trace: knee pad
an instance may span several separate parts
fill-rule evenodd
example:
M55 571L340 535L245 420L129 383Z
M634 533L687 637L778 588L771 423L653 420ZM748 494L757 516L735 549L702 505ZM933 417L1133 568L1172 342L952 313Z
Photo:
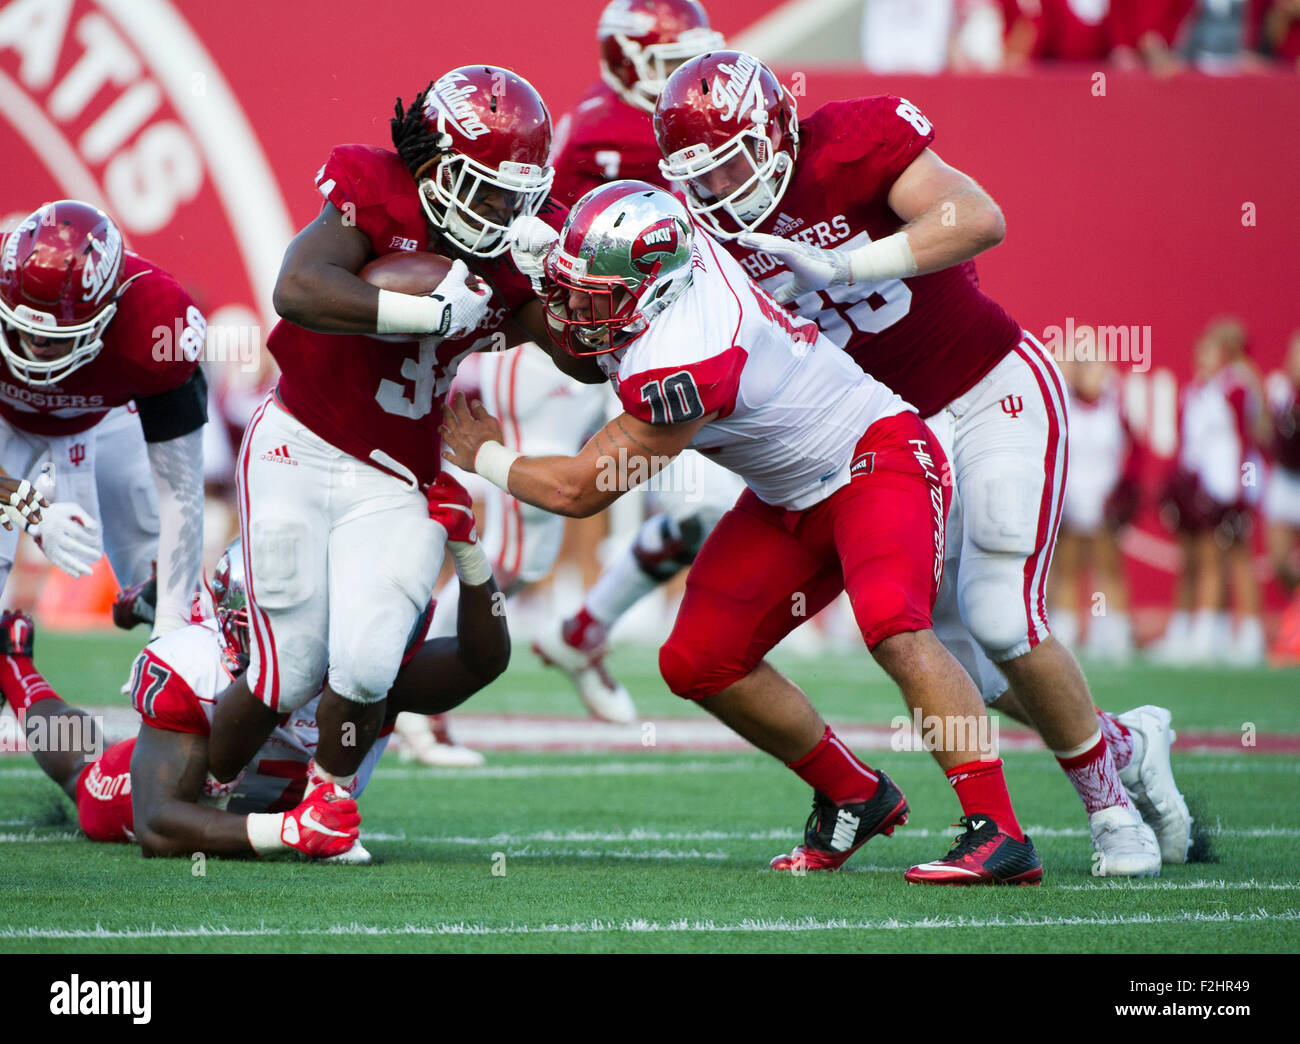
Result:
M385 614L371 625L360 628L335 642L329 667L329 685L339 696L352 702L367 704L378 702L386 698L403 660L408 636L413 631L414 607L410 606L409 618L402 620L397 613Z
M897 582L882 580L857 585L849 589L850 600L859 630L869 649L874 649L877 644L896 633L928 628L931 624L928 607L919 607L912 604L908 590Z
M1025 466L1020 462L1010 462L998 468L985 469L990 473L973 476L961 483L959 491L962 504L962 525L966 542L987 553L1027 556L1034 552L1038 544L1038 524L1043 492L1042 477L1016 474L1017 464L1022 472Z
M251 538L252 584L257 604L265 609L275 611L291 609L318 595L316 571L312 565L313 554L306 529L302 523L289 519L266 519L253 524Z
M272 709L284 713L294 711L308 703L318 694L328 666L328 650L325 641L318 636L284 630L276 635L270 656L259 660L250 679L254 694Z
M744 676L746 672L734 673L717 669L703 670L698 660L684 645L671 637L660 649L659 659L660 672L669 690L679 697L693 701L698 701L718 693Z
M962 562L958 598L963 623L991 660L998 664L1030 651L1029 628L1025 605L1024 561L1018 555L969 557Z

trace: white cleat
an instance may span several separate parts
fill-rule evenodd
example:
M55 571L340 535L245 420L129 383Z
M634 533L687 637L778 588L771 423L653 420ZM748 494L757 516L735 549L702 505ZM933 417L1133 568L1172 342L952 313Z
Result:
M1113 806L1091 814L1089 822L1095 857L1093 872L1096 877L1139 877L1158 876L1161 868L1161 858L1159 846L1153 831L1142 820L1134 809L1121 806Z
M1168 709L1147 705L1117 715L1119 721L1140 737L1141 749L1135 748L1133 757L1119 775L1142 819L1156 834L1163 863L1185 864L1191 843L1192 817L1174 779L1170 761L1170 749L1176 738Z
M364 847L358 839L347 851L318 861L325 864L338 865L367 865L371 863L372 857L368 850Z
M546 664L557 668L568 675L591 714L602 720L617 724L628 724L637 721L636 708L626 688L609 674L604 664L605 647L603 643L590 649L583 649L570 644L564 637L563 622L557 626L540 631L531 648Z
M404 712L398 715L394 738L401 741L398 749L400 760L405 763L414 762L427 766L449 768L473 768L485 765L485 758L482 753L454 742L447 731L444 716L440 715L431 718L423 715Z

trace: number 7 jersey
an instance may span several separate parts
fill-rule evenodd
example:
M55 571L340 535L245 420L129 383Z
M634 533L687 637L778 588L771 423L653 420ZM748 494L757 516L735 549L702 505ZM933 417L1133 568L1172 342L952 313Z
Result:
M799 315L811 320L867 372L916 406L922 417L929 417L972 387L1020 342L1020 325L980 289L974 260L956 266L907 279L838 286L801 295L793 304ZM931 123L912 103L892 95L828 103L800 122L800 143L791 182L773 213L755 230L825 249L852 249L895 233L904 223L888 205L888 193L901 175L935 138ZM746 249L733 240L725 245L750 276L770 290L791 279L785 264L771 253Z
M689 445L741 477L763 502L800 511L825 499L849 481L854 448L870 425L879 419L911 410L905 401L861 370L812 323L790 315L748 278L735 260L697 225L694 236L691 285L651 321L648 330L621 350L595 358L613 381L625 411L650 424L684 423L717 412L717 417L701 428Z
M282 405L317 436L355 457L405 479L402 468L414 475L421 485L431 482L441 470L441 405L460 362L473 351L503 349L511 315L534 295L506 253L494 259L465 259L471 271L493 288L489 310L479 327L459 339L428 338L397 342L360 334L338 334L310 331L284 320L277 324L266 343L282 371L277 395ZM315 179L322 196L369 238L372 258L399 251L441 251L444 245L432 239L415 183L402 160L391 150L361 145L336 146ZM558 229L566 210L548 199L537 215Z

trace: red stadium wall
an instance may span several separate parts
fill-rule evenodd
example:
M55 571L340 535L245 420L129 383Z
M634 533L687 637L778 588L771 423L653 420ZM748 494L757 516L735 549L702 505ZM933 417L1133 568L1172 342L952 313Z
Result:
M168 2L161 0L9 0L0 3L0 145L7 160L0 181L0 219L27 212L44 199L76 194L114 211L135 248L181 276L208 312L246 330L270 321L269 294L285 241L318 207L311 179L333 144L346 141L385 143L394 96L408 98L447 67L483 59L514 68L533 81L558 115L595 75L594 25L602 0L555 5L518 2L472 5L358 4L336 0L284 4ZM967 78L873 78L853 70L781 69L805 112L831 98L886 91L906 95L936 123L938 153L977 177L1004 206L1008 240L980 263L985 285L1035 334L1068 321L1149 329L1151 369L1135 376L1132 401L1161 451L1171 449L1173 382L1189 376L1191 344L1209 317L1232 311L1246 320L1265 371L1279 363L1286 335L1300 325L1297 185L1300 181L1300 87L1293 75L1162 80L1110 72L1103 84L1088 70ZM774 6L773 0L711 0L715 25L733 35ZM1168 572L1140 574L1140 586L1157 599L1168 595Z

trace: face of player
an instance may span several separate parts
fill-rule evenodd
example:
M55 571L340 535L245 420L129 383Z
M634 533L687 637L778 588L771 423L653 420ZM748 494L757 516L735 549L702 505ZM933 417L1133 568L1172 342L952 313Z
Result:
M470 210L479 216L497 224L508 225L520 211L524 202L522 195L490 184L482 184L468 204Z
M33 360L44 362L55 360L68 355L74 347L74 338L54 338L37 336L20 331L11 331L17 338L22 348Z

